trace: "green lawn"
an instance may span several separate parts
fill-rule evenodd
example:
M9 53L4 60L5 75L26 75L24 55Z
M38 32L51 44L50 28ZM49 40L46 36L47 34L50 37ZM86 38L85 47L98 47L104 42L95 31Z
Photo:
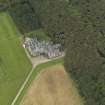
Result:
M0 14L0 105L10 105L12 101L16 95L23 82L28 74L32 67L30 62L26 56L26 55L23 49L21 44L19 32L17 31L15 26L11 18L7 12L3 12L1 13Z
M34 31L27 33L25 34L29 37L36 37L40 40L42 40L49 41L50 39L47 35L44 29L40 28L41 29L38 29Z

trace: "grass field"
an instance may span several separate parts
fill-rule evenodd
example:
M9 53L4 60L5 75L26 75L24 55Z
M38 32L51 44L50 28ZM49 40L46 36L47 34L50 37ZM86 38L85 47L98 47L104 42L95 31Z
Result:
M20 34L17 30L14 24L11 19L11 18L7 12L3 12L1 13L0 14L0 105L10 105L17 93L22 84L32 67L30 62L26 56L26 55L20 43L20 38L19 34Z
M68 76L64 69L63 65L59 64L55 65L54 65L46 68L38 74L36 78L34 78L33 82L31 84L22 100L20 105L83 105L81 98L79 95L74 83L73 82Z
M22 91L15 104L16 105L20 105L20 103L22 99L26 93L28 88L32 82L35 78L35 76L36 78L38 74L44 69L53 65L62 64L64 64L64 62L63 58L58 58L60 59L57 59L44 63L37 65L37 66L34 70L29 80L28 81L28 82L25 86L23 91Z
M45 31L46 30L44 30L40 28L41 29L38 29L34 31L32 31L26 34L28 37L37 37L39 39L37 40L42 40L49 41L50 39Z

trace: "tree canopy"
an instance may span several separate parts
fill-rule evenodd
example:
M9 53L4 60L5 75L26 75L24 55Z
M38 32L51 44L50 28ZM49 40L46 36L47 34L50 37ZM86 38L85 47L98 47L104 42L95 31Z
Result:
M105 1L103 0L70 0L70 5L77 8L81 14L81 18L75 17L77 20L78 21L74 21L75 26L77 25L76 29L72 30L72 34L69 35L67 41L68 42L67 45L68 45L67 49L67 53L65 59L65 67L66 67L68 72L72 74L73 79L77 82L79 90L81 95L85 100L86 101L85 105L104 105L105 103L105 46L105 39L104 34L105 36L104 30L105 32L104 14L105 10L104 5L105 7Z

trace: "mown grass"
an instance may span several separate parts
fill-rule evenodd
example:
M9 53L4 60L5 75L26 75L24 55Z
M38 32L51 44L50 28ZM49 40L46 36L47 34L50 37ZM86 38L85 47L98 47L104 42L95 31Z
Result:
M20 43L20 34L16 28L11 18L8 13L9 12L5 12L0 13L0 105L11 105L12 102L17 93L21 86L23 82L26 78L32 67L32 66L25 53L23 49L21 44Z
M32 75L29 80L21 94L15 104L15 105L19 105L21 101L27 90L30 85L35 78L40 72L41 71L50 66L58 64L64 64L64 62L63 58L59 58L59 59L54 60L41 64L38 65L33 72Z
M41 29L38 29L34 31L32 31L26 34L27 37L37 37L39 39L37 40L42 40L49 41L50 39L44 30L45 29L39 28Z

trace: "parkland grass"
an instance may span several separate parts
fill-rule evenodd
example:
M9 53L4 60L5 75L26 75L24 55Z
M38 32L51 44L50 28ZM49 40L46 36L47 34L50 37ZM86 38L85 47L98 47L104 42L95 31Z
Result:
M50 40L50 36L49 38L45 30L41 28L39 29L38 29L34 31L32 31L26 34L28 38L29 37L37 37L39 39L37 40L42 40L49 41Z
M27 57L21 44L20 43L20 34L16 28L11 18L8 13L9 12L3 12L1 13L0 14L0 105L11 105L12 102L18 92L18 91L26 78L28 74L32 68L31 64Z

